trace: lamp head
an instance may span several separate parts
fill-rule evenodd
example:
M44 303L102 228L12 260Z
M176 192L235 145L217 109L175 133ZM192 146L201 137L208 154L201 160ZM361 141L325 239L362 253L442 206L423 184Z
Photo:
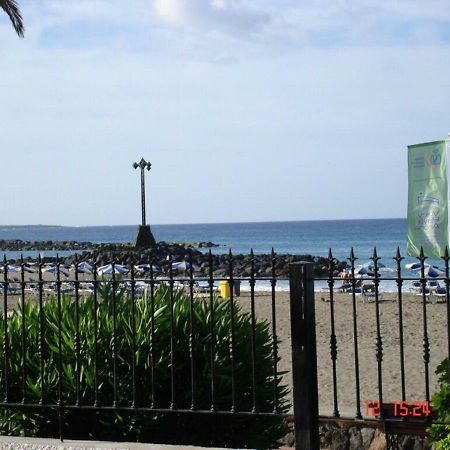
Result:
M133 168L136 169L139 167L140 168L143 170L146 169L149 171L151 168L151 163L144 160L144 158L140 158L142 159L138 162L140 163L133 163Z

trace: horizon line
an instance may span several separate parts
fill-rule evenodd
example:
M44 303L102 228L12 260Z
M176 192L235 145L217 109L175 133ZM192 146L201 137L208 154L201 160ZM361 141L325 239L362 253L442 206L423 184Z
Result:
M200 222L178 223L160 223L146 224L152 226L175 226L198 225L236 225L249 224L272 223L319 222L338 222L361 221L392 220L406 220L406 217L389 217L385 218L364 218L342 219L315 219L299 220L295 219L289 220L278 220L256 221L230 222ZM13 224L9 225L5 224L6 225L0 225L0 228L14 228L37 227L60 228L83 228L106 227L123 227L140 226L140 224L129 224L99 225L67 225L45 224L25 224L21 225L17 224Z

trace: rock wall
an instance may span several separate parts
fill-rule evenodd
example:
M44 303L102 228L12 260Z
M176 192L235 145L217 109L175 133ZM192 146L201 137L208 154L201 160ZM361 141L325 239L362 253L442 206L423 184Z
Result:
M336 425L324 424L320 426L320 450L387 450L387 443L385 434L378 429L366 427L345 427ZM427 444L426 439L419 436L399 435L397 440L398 450L430 450L431 446ZM294 434L292 432L284 438L282 449L294 448Z

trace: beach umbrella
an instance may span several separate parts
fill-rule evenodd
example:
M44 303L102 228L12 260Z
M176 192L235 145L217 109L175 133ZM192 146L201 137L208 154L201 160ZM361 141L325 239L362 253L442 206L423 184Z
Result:
M6 271L7 273L16 272L20 272L21 268L18 266L8 264L6 267ZM5 272L5 266L1 266L0 269L3 272Z
M33 271L33 267L34 268L39 264L36 262L28 262L24 263L24 266L25 270L32 271Z
M44 272L54 274L56 275L58 272L58 268L56 264L54 265L45 266L42 270ZM59 273L67 277L69 276L69 274L60 268L59 269Z
M92 273L94 269L93 265L92 265L87 262L82 261L77 264L77 269L79 273ZM75 265L74 263L71 267L71 269L75 270Z
M147 263L143 263L141 264L135 265L135 269L139 271L147 272L150 271L150 267L152 267L153 271L156 272L160 273L162 272L162 268L158 265L151 265Z
M109 265L102 266L97 269L98 274L101 275L111 275L113 272L113 265L111 264L107 264ZM128 270L125 266L119 264L115 264L114 267L114 273L117 274L125 274L129 272L129 268Z
M357 266L359 267L355 267L355 272L354 270L355 276L361 276L368 275L372 273L369 269L369 268L361 266Z
M422 265L421 264L420 262L415 262L413 263L409 263L405 265L405 268L411 270L420 269ZM430 267L439 268L436 266L431 266L430 264L426 263L424 263L424 266L425 268Z
M372 268L362 267L364 266L359 266L355 268L355 278L362 278L369 277L373 277L376 275L375 274Z
M21 270L22 270L20 265L14 265L8 264L6 267L6 272L8 273L21 272ZM24 272L33 273L35 272L29 267L25 264L24 264L23 268ZM0 269L0 271L5 272L5 266L1 266Z
M55 262L49 262L44 264L44 267L56 267L57 265L57 263ZM70 265L60 262L59 265L60 269L61 267L65 269L70 269Z
M366 261L365 263L361 264L361 268L362 267L369 269L371 271L375 270L374 269L374 263L371 259L370 261ZM378 269L381 269L386 267L384 264L379 261L378 260L377 265Z
M440 276L444 275L444 272L442 270L435 266L429 266L424 268L424 276L428 278L436 278ZM420 268L416 268L411 270L413 274L414 275L421 276L422 274L422 269Z
M186 271L190 269L191 268L191 264L190 263L185 261L180 261L182 262L176 262L172 263L172 270L179 270Z

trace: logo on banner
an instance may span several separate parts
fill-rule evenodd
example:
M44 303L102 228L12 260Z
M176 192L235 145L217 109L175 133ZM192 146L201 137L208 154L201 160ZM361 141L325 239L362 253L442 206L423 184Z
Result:
M431 158L431 165L440 165L442 160L441 155L440 156L438 149L434 150L432 155Z
M408 164L409 168L408 181L408 220L407 253L412 256L419 256L422 247L426 256L439 259L444 253L448 240L448 221L447 168L446 145L445 141L440 141L408 146Z

